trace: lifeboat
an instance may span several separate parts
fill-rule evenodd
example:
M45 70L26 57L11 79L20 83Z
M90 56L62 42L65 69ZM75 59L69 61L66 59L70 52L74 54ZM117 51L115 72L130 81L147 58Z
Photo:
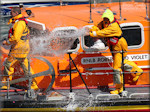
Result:
M19 92L27 88L29 81L29 79L24 77L24 75L19 65L16 67L16 71L13 75L13 80L5 83L5 85L10 84L14 89L0 91L6 93L6 98L3 99L4 105L4 111L8 110L14 106L18 108L16 104L20 104L23 112L25 107L33 106L33 108L29 108L29 111L35 111L40 106L41 111L69 111L66 109L77 111L145 111L149 111L149 106L148 102L149 98L149 72L150 68L149 63L149 19L148 2L136 2L132 0L128 2L119 2L101 3L93 4L71 5L57 6L39 7L25 8L34 12L34 17L28 17L28 23L31 33L31 51L29 56L30 60L30 65L34 73L31 77L36 79L36 81L42 95L38 94L35 98L27 96L22 100L15 100L14 97L8 101L7 97L12 98L7 93L19 91ZM91 27L95 24L99 23L102 19L101 17L103 13L107 8L111 9L118 20L123 31L123 35L127 41L128 45L128 52L127 58L132 61L133 61L144 71L143 73L136 82L132 82L132 73L128 71L124 71L124 88L128 93L120 95L113 95L109 94L109 91L114 88L113 82L112 55L107 45L106 45L100 49L94 49L90 47L95 43L94 39L88 36L84 36L85 31L84 27ZM1 61L2 65L9 51L8 49L1 45ZM58 92L61 97L51 98L50 95L54 94ZM71 106L68 102L67 98L71 99ZM34 97L35 93L30 91L32 94ZM3 66L1 66L1 71L3 71ZM23 14L27 17L26 13ZM43 103L39 102L43 101Z

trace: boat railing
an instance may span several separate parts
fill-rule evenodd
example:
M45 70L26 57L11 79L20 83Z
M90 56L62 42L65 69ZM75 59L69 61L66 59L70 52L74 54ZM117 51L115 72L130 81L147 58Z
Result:
M149 98L150 97L150 93L133 93L131 94L130 94L129 98L144 98L142 97L146 98Z
M86 68L84 69L90 72L81 73L83 74L81 75L87 75L85 76L92 75L111 75L115 73L112 71L113 69L112 67L108 68L101 67L97 67L95 68ZM78 55L82 54L80 55L85 54L100 54L104 53L105 54L118 53L122 53L122 51L111 51L109 52L105 51L101 51L99 52L73 52L70 54L74 54ZM145 53L150 52L150 50L141 50L137 51L125 51L128 53L137 53L139 52L142 53L140 52ZM126 71L122 71L122 73L129 74L133 73L135 72ZM92 71L103 71L104 69L105 71L108 70L108 72L98 72L94 73L96 72L93 73ZM59 76L64 76L64 74L63 74L64 72L63 72L61 73L56 75L56 74L54 75ZM0 74L1 73L0 77L6 76L2 73L2 72L1 70ZM66 74L66 73L70 73L67 71L66 70L65 74L65 75L69 75L70 74ZM7 54L6 55L8 54L6 53L2 53L1 51L1 55ZM33 56L29 56L29 58L34 58ZM144 71L146 72L142 72L145 73L149 73L148 71ZM75 70L71 71L74 72L78 72ZM110 61L110 59L108 63L113 63ZM4 61L3 63L0 64L3 65L4 65ZM147 65L148 69L150 66L148 65ZM16 76L21 76L23 75L19 75L19 74ZM14 80L13 84L16 83ZM126 58L127 57L123 58L126 59ZM139 73L141 73L140 71Z
M97 100L102 100L115 99L119 99L120 97L120 95L116 94L97 94L95 98Z
M42 74L36 73L38 74L35 74L31 77L25 77L17 79L10 81L8 77L6 82L0 82L0 86L5 86L3 85L7 86L6 97L5 99L10 99L9 94L9 89L10 85L15 84L19 82L25 81L27 80L31 80L31 78L34 78L39 77L44 75ZM73 53L69 53L69 58L73 63L76 68L76 69L80 75L80 77L81 77L89 93L91 94L91 93L88 88L88 87L85 82L83 78L82 77L82 75L101 75L108 74L106 75L114 74L114 72L109 72L105 73L101 72L94 73L90 72L92 73L80 73L80 72L76 66L76 64L75 64L73 59L72 61L71 54ZM121 97L119 95L105 94L100 94L96 95L96 100L102 99L100 100L117 99ZM130 94L129 98L135 98L135 97L137 98L139 96L143 96L145 98L146 96L146 99L149 94L147 93L133 93L131 94ZM127 91L124 90L122 93L122 97L128 97L127 94L128 94ZM126 73L133 73L131 72L124 72L124 68L122 74L124 75ZM102 52L105 53L117 53L115 52ZM29 90L29 92L31 92L33 94L34 92ZM31 95L31 97L36 97L34 96L36 95ZM45 74L44 76L49 73L50 72L46 73ZM0 77L2 77L5 75L1 75ZM55 79L54 77L53 81L53 83ZM146 73L150 73L148 72L143 72ZM53 86L50 83L51 87ZM123 51L120 53L124 53ZM71 71L71 67L70 67L70 71ZM71 77L71 74L67 74L70 75ZM69 64L70 66L71 66L71 64ZM47 89L50 90L50 89L51 88ZM148 50L143 50L146 51ZM29 95L31 94L26 94ZM61 76L60 74L59 76ZM38 76L35 76L36 75ZM124 87L125 89L125 86Z

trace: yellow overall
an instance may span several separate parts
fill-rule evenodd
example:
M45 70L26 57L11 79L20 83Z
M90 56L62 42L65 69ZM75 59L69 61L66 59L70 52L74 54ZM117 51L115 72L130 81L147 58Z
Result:
M11 48L7 58L5 62L4 63L4 75L7 75L3 77L2 81L5 82L8 77L11 82L12 78L12 75L14 72L15 65L19 63L21 66L23 70L25 75L28 75L29 71L28 73L28 61L27 57L30 50L29 43L29 30L25 21L21 20L19 20L19 18L23 18L22 14L20 14L16 16L12 18L11 18L9 22L13 24L11 31L12 30L11 34L9 34L9 40L7 41L7 45L11 45ZM37 87L35 80L33 80L33 85L32 83L31 89L38 89L38 85ZM4 86L0 89L7 89L7 86ZM32 68L31 70L31 74L33 74Z
M121 37L122 33L121 29L118 23L116 22L111 22L115 19L114 18L113 14L108 8L104 13L102 17L104 18L105 17L109 19L110 23L109 25L103 23L105 23L104 21L100 22L97 26L93 26L90 30L90 36L93 37L104 38L108 38L108 39L112 37L120 37L117 44L115 45L111 45L108 43L107 43L110 49L113 53L112 52L113 60L113 69L114 73L113 76L114 84L116 84L116 88L115 90L110 92L112 94L118 94L122 92L123 90L123 75L121 74L122 70L121 66L122 64L122 54L121 52L122 50L126 52L124 54L123 52L123 57L125 58L127 55L128 46L126 41L124 37ZM138 80L139 76L142 74L143 70L140 68L133 62L126 59L124 59L124 64L124 70L131 72L134 72L133 79L134 82Z

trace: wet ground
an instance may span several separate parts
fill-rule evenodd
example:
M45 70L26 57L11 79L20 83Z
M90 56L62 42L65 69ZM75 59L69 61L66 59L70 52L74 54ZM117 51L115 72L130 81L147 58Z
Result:
M23 89L19 89L12 87L10 88L9 92L6 90L1 90L0 95L1 107L4 108L28 108L26 107L33 108L69 108L68 105L74 106L76 106L71 108L84 107L85 107L110 106L117 106L142 105L148 105L150 104L149 99L150 101L149 95L150 97L149 90L149 86L145 85L142 86L144 87L130 87L126 88L126 91L128 91L127 96L115 95L109 94L109 91L115 89L113 88L110 89L106 87L93 89L89 89L91 93L91 96L86 89L73 89L71 93L70 90L52 90L47 93L47 95L41 95L41 92L36 92L35 98L29 97L28 98L27 91L26 93ZM70 93L74 95L71 97L70 98ZM89 97L92 96L94 97Z

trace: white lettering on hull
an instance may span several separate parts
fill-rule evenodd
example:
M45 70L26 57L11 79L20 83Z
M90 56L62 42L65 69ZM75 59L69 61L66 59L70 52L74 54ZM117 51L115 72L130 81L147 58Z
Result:
M81 59L81 63L84 64L93 64L104 63L108 63L113 62L112 56L108 56L104 57L105 56L101 56L99 57L85 57ZM126 59L127 59L131 61L146 61L150 60L149 58L149 54L134 54L132 55L127 55Z

